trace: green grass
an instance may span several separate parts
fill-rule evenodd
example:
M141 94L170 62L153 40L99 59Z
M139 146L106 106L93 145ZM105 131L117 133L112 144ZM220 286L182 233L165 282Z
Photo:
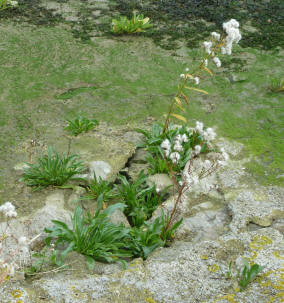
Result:
M174 53L163 50L155 46L149 38L137 37L108 39L104 38L96 38L95 42L83 44L75 40L72 34L60 28L30 28L3 22L0 31L3 46L7 51L0 53L1 70L0 105L0 149L1 153L0 164L3 168L13 165L8 155L23 143L33 138L47 141L63 134L66 119L71 119L78 115L93 116L100 121L105 121L113 125L122 125L128 123L135 127L143 125L146 117L151 116L158 120L162 120L175 88L179 74L196 59L197 51L182 50ZM283 147L283 94L268 93L269 78L275 74L281 74L284 68L283 52L268 52L239 48L234 50L232 65L227 59L223 72L219 71L213 81L203 81L199 86L211 92L207 98L193 92L186 114L190 125L194 125L196 120L203 121L207 127L217 126L218 134L245 144L246 150L244 156L251 154L258 157L249 163L248 168L262 184L283 184L283 178L278 177L283 173L284 163L281 154ZM79 90L69 98L58 99L54 97L79 87L95 87L96 89ZM227 78L232 74L245 79L230 83Z
M85 169L82 162L78 160L78 156L74 155L70 156L66 155L60 155L54 150L49 147L47 155L43 155L38 158L38 163L34 164L29 164L25 170L23 175L20 181L24 181L27 185L32 187L37 190L51 185L58 186L62 186L75 175L82 173Z

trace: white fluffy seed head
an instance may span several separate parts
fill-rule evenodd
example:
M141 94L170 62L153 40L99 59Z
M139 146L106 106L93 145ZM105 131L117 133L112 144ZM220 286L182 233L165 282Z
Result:
M199 132L201 134L203 132L203 128L204 126L202 122L196 121L196 125L195 130Z
M214 57L213 60L213 61L216 65L217 67L221 67L221 62L219 58L218 57Z
M181 137L182 142L188 142L188 138L186 134L183 134Z
M220 34L216 32L212 32L211 34L213 38L217 40L218 42L220 39Z
M174 152L170 154L170 158L172 162L173 163L177 163L180 159L180 154L178 152Z
M196 85L198 85L200 81L200 78L199 77L195 77L194 80Z
M165 139L161 144L161 148L168 150L171 148L171 144L169 140L167 139Z
M205 49L206 53L210 54L211 52L212 42L210 41L205 41L204 43L203 41L203 46Z
M194 148L195 153L198 154L199 154L201 150L201 146L200 145L196 145Z

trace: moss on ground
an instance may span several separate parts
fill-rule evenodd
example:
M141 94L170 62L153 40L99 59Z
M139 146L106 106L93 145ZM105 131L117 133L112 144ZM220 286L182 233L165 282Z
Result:
M66 124L66 119L74 118L78 114L108 122L113 125L128 124L143 127L143 123L147 117L151 116L158 120L162 119L175 89L179 74L188 66L195 63L198 58L198 51L184 47L174 52L160 49L147 37L124 37L98 38L84 45L76 39L64 24L51 27L16 24L3 20L0 27L1 45L0 62L1 66L0 75L1 79L0 96L0 165L6 173L17 159L11 159L11 154L20 149L22 143L32 139L41 140L48 144L50 138L64 135L63 129ZM263 184L282 184L284 163L280 153L283 149L283 94L272 94L267 91L270 76L281 75L284 69L282 49L266 52L254 49L237 47L232 58L223 59L223 69L218 71L212 80L202 81L201 87L211 92L208 98L193 93L187 113L190 124L194 124L195 120L201 120L209 126L216 126L219 134L233 140L237 140L245 144L247 152L257 156L247 167Z

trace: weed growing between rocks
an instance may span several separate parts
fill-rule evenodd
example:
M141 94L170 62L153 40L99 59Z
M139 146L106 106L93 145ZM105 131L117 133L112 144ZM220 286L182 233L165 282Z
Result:
M142 226L145 221L151 218L152 214L162 202L166 193L167 188L161 192L157 193L157 189L155 184L150 186L146 183L148 176L144 174L144 171L141 171L135 181L131 182L128 181L125 176L119 175L118 180L120 181L120 185L116 187L118 193L117 195L120 200L126 205L124 212L128 218L131 225L138 227Z
M135 12L130 20L126 17L120 17L120 19L113 19L112 22L112 30L114 34L118 34L119 35L127 33L127 34L131 34L143 32L152 27L152 25L149 21L149 18L144 18L144 16L142 15L138 15L137 16Z
M68 124L68 126L64 129L70 132L73 136L76 136L84 132L87 132L93 129L94 129L94 127L98 125L98 121L95 119L93 119L89 120L88 118L84 117L79 117L73 120L67 120Z
M70 156L66 155L59 155L56 151L49 147L47 155L42 156L38 158L38 164L28 164L28 166L25 170L24 174L20 180L26 182L27 185L32 187L36 190L52 185L55 186L62 186L69 180L77 174L79 174L85 170L82 162L78 160L78 156L74 155Z
M100 176L98 179L96 175L94 172L94 177L92 181L88 184L87 188L87 195L82 198L83 199L92 199L97 200L99 196L103 196L102 197L103 202L106 202L112 199L115 195L114 190L112 186L112 183L106 180L103 180Z
M174 206L172 212L166 213L161 210L162 214L151 221L151 217L154 210L161 206L162 201L159 191L155 186L146 186L145 177L141 175L138 179L131 182L122 176L118 178L121 184L117 186L118 196L121 201L104 209L103 204L104 200L111 191L109 183L102 184L102 180L96 180L88 188L89 194L97 200L97 211L93 214L85 214L82 208L78 206L72 217L72 227L61 221L57 220L53 221L54 226L45 230L48 234L47 245L54 243L56 250L56 263L61 265L69 251L76 251L86 256L90 269L95 265L94 260L106 262L115 262L119 261L125 264L123 259L140 256L145 260L154 249L164 246L173 238L175 230L182 224L182 218L178 218L178 209L183 200L183 195L202 179L211 174L221 166L225 165L228 157L224 150L217 151L211 145L216 135L213 129L204 127L203 123L197 122L195 128L177 127L172 126L172 118L187 122L180 112L184 110L184 104L188 104L189 100L185 93L185 89L207 94L204 90L198 88L199 82L203 79L202 71L212 74L209 64L213 64L220 68L221 60L216 56L219 51L230 55L233 42L237 42L240 38L238 21L232 20L224 24L224 29L227 34L212 33L212 39L204 43L204 58L197 69L187 70L181 75L177 93L173 100L163 125L154 126L153 135L145 132L146 142L143 147L150 151L159 152L158 156L154 152L151 157L159 157L160 162L170 175L174 184ZM128 217L130 222L133 226L129 228L123 225L117 225L111 222L109 216L118 210L124 211ZM199 156L202 165L196 168L193 163ZM46 179L44 184L30 184L36 186L46 186ZM37 167L35 174L42 171ZM55 165L50 165L53 169Z

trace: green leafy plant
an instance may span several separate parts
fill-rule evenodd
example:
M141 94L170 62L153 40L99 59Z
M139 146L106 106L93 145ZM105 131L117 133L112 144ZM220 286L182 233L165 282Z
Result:
M31 265L24 270L26 276L32 276L37 274L38 273L43 271L47 266L52 265L56 265L55 258L56 260L56 251L55 251L49 247L45 246L40 252L37 252L32 255L33 259Z
M76 155L69 156L65 155L59 155L56 151L49 147L47 155L42 156L38 158L38 164L31 164L25 169L23 177L19 180L26 182L28 186L34 187L36 189L40 189L46 187L50 185L59 186L63 185L75 175L80 173L84 171L85 169L82 162L78 160L78 156Z
M270 84L269 89L271 92L280 93L280 92L284 92L284 78L271 78L270 80Z
M144 135L144 139L142 144L138 145L138 147L146 148L144 149L148 150L152 147L154 147L159 146L162 142L163 140L167 138L166 134L163 131L163 125L160 123L154 123L152 126L151 130L149 131L138 128L135 129L135 131Z
M124 211L129 220L131 225L138 227L142 225L146 220L150 218L153 212L161 203L165 195L165 191L157 194L155 185L149 186L146 183L147 177L144 173L144 171L141 171L138 176L137 180L130 182L127 180L125 176L119 175L118 180L120 181L120 185L116 186L117 192L118 197L121 198L122 202L126 204L126 207Z
M227 271L225 273L221 273L223 274L221 275L227 279L231 279L233 275L232 271L232 267L233 263L234 262L230 261L228 267Z
M183 220L183 218L172 224L171 225L169 212L168 214L164 214L163 209L160 218L160 223L162 227L161 234L161 236L160 234L162 240L166 241L166 243L174 238L174 234L178 227L182 224Z
M149 18L144 18L143 14L137 16L135 12L130 20L126 17L120 17L120 19L113 19L112 22L112 32L116 34L122 34L127 33L131 34L136 33L143 32L148 29L152 27L152 24L149 23Z
M7 0L0 0L0 11L5 9L14 7L18 6L18 2L17 1Z
M177 222L167 229L167 225L169 221L169 215L165 215L163 211L161 216L157 217L153 222L145 222L139 227L133 227L130 231L130 235L132 239L130 247L135 257L141 257L145 260L156 248L165 246L169 240L172 240L174 235L175 230L179 227L183 220L182 219Z
M89 215L85 216L81 207L77 206L72 217L72 229L67 226L67 224L57 220L53 220L54 226L51 228L46 228L45 232L49 234L45 241L49 245L54 238L56 246L60 244L68 247L61 253L62 262L70 251L75 251L84 255L90 268L94 267L94 260L110 263L119 261L123 262L121 258L130 257L133 255L126 245L126 239L129 238L129 230L122 225L118 226L109 221L108 216L118 209L124 210L125 204L118 203L110 206L102 211L103 196L101 194L98 199L98 207L94 216Z
M87 187L87 195L82 198L86 199L84 198L91 199L97 199L101 194L105 202L111 199L115 196L111 182L102 179L101 177L97 178L95 172L94 174L94 178Z
M156 148L156 152L154 151L155 149L152 149L152 152L146 157L146 161L147 161L149 165L149 169L148 170L149 174L165 173L168 174L170 173L168 164L165 159L162 152L161 148Z
M130 232L130 236L132 237L131 245L131 249L136 257L141 257L145 260L149 255L149 254L159 247L163 247L165 244L165 240L162 239L161 236L162 229L163 227L160 221L160 217L157 217L153 223L144 222L142 226L138 227L133 227Z
M251 283L256 277L264 268L264 267L257 264L250 265L245 259L244 262L244 266L242 271L240 274L239 284L242 290L246 289L249 283Z
M192 151L197 145L200 146L200 153L206 153L212 150L209 146L203 135L194 129L189 130L185 127L177 128L171 125L169 127L167 133L164 132L161 124L158 123L153 125L150 131L140 129L136 129L136 131L144 135L144 141L138 146L144 148L148 151L149 155L146 159L150 166L149 171L150 174L161 173L166 173L170 174L170 168L175 173L180 173L192 156ZM177 147L179 147L179 161L171 161L171 153L175 152ZM168 149L171 151L167 154L163 146L163 142L168 141ZM177 140L180 142L177 145ZM185 138L182 140L179 138Z
M68 120L66 121L70 124L64 129L67 130L73 135L76 136L84 132L87 132L92 129L99 124L97 120L93 119L89 120L88 118L83 117L79 117L73 120Z

